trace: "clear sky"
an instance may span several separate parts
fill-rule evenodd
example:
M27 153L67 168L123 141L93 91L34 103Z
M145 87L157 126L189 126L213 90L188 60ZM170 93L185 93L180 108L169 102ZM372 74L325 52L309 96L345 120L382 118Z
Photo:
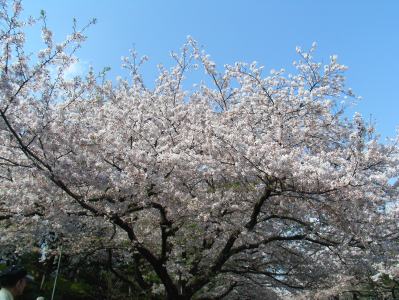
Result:
M269 69L289 68L296 57L295 46L310 47L314 40L319 44L316 57L327 62L330 54L338 54L340 62L350 67L347 73L348 85L364 99L352 110L361 112L368 120L371 115L383 137L394 136L399 122L399 1L395 0L255 0L75 0L24 0L23 5L27 14L39 15L41 8L47 12L49 26L59 40L71 30L73 16L82 25L95 16L99 22L88 31L89 39L77 55L81 60L81 65L75 72L83 72L88 65L93 65L97 71L108 65L112 68L111 76L118 75L121 56L128 56L128 50L134 47L139 53L149 55L150 62L144 71L147 80L155 80L157 63L170 64L169 51L179 49L189 34L198 41L219 65L241 61L251 62L255 60Z

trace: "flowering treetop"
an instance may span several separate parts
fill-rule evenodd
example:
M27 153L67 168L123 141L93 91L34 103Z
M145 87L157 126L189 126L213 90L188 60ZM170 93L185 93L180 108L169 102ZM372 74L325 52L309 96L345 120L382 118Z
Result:
M49 231L57 232L63 247L72 254L96 247L113 250L151 267L162 283L169 299L187 299L193 296L213 292L211 286L225 285L225 294L240 284L252 279L262 286L280 287L289 290L323 287L352 274L361 257L370 256L395 229L395 224L381 208L398 197L397 188L390 183L398 174L398 148L396 144L380 144L372 126L357 113L351 121L345 118L341 100L354 94L345 86L344 67L334 55L326 65L313 61L314 44L308 53L297 47L298 58L294 75L281 70L265 75L262 67L255 64L238 63L226 66L222 72L193 39L189 38L179 54L171 54L176 64L169 70L162 68L153 88L146 88L139 69L142 62L134 52L123 63L132 76L114 81L105 80L104 73L97 74L91 69L85 77L67 78L64 74L85 38L84 31L75 28L65 42L56 45L43 17L29 23L43 21L43 40L46 46L35 58L24 53L24 29L27 24L19 19L21 5L16 1L12 12L2 1L0 66L0 196L1 244L16 240L20 249L28 247L34 233L40 239ZM210 84L200 83L194 91L184 91L183 82L187 73L198 65L203 68ZM141 278L144 290L154 284Z

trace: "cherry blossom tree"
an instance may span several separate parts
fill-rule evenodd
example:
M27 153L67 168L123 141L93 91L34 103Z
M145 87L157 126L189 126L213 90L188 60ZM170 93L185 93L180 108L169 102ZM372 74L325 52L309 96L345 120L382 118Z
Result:
M65 253L72 255L97 249L107 251L111 263L134 264L134 271L118 275L128 281L134 281L147 293L164 293L168 299L219 298L235 291L245 283L284 293L330 287L360 272L371 270L371 260L396 228L395 222L384 210L386 204L397 199L399 189L391 182L398 174L398 148L395 140L382 144L372 125L366 123L359 113L348 120L343 103L354 97L352 90L345 88L344 67L333 55L327 64L315 63L313 56L316 44L307 52L297 48L298 60L294 63L296 71L289 75L284 69L265 74L258 64L237 63L220 69L191 37L179 53L171 53L176 65L170 69L159 66L159 76L151 89L145 84L139 68L146 58L139 58L135 52L122 61L130 76L112 81L106 79L106 71L97 73L92 68L85 77L68 78L64 72L77 60L75 53L85 39L85 27L79 30L75 24L71 34L63 43L55 44L45 21L45 14L36 19L22 20L20 1L14 2L12 8L1 0L0 107L0 197L1 244L15 244L17 252L29 249L48 233L56 233ZM35 56L25 53L25 28L36 23L42 24L42 36L45 48ZM185 77L198 69L206 71L203 81L190 90L183 87ZM159 282L151 281L144 271L154 273Z

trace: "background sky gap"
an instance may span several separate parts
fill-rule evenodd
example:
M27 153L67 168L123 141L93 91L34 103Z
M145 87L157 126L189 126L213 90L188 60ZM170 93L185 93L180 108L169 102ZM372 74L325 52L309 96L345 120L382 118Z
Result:
M111 66L110 79L120 74L120 56L128 56L128 50L134 47L141 54L149 55L150 61L143 70L146 79L149 84L157 78L156 65L160 63L169 66L172 62L169 56L171 50L179 50L189 34L201 44L219 66L237 61L258 61L266 70L283 68L290 69L293 60L297 58L294 48L298 45L305 49L309 48L314 40L319 44L316 56L319 60L327 62L331 54L338 54L338 61L350 67L347 73L348 86L364 99L348 113L353 114L356 110L364 115L366 120L373 119L382 137L393 137L399 124L399 1L345 0L323 1L301 0L203 0L199 1L185 0L83 0L54 1L48 0L27 0L22 3L26 14L38 16L43 8L47 13L49 26L54 32L57 42L71 31L73 16L82 25L95 16L99 22L88 31L89 39L77 55L82 62L69 72L78 74L85 72L90 64L99 72L105 66ZM40 47L40 36L32 38L28 37L29 46L33 49Z

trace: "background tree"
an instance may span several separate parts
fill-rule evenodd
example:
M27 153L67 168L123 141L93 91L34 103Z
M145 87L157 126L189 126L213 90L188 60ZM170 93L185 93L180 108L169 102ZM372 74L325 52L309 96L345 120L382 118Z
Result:
M388 202L397 199L397 188L391 182L398 174L398 149L395 143L381 145L372 128L357 113L352 120L345 118L341 101L353 93L345 88L343 72L347 69L333 55L325 65L313 61L314 44L309 54L297 48L299 59L295 64L296 72L288 75L282 69L265 76L257 64L236 63L219 72L207 54L190 37L179 54L171 53L176 65L169 70L162 66L153 88L146 87L138 68L147 58L138 59L136 52L123 62L131 77L114 81L105 80L105 71L97 75L93 69L85 77L65 78L64 71L76 60L75 53L85 38L83 31L74 26L72 34L63 43L55 44L45 21L45 14L27 23L20 19L21 6L18 0L11 9L1 1L1 88L0 93L1 243L15 243L18 251L26 250L48 232L56 232L64 251L72 255L98 248L115 253L123 259L118 262L135 266L131 272L120 274L148 293L166 295L168 299L221 298L246 282L286 292L324 288L345 280L356 273L372 270L372 263L381 260L380 243L397 228L382 208ZM45 48L35 57L24 53L24 29L27 24L41 21ZM183 83L186 72L198 68L197 63L209 77L192 90L184 90Z

